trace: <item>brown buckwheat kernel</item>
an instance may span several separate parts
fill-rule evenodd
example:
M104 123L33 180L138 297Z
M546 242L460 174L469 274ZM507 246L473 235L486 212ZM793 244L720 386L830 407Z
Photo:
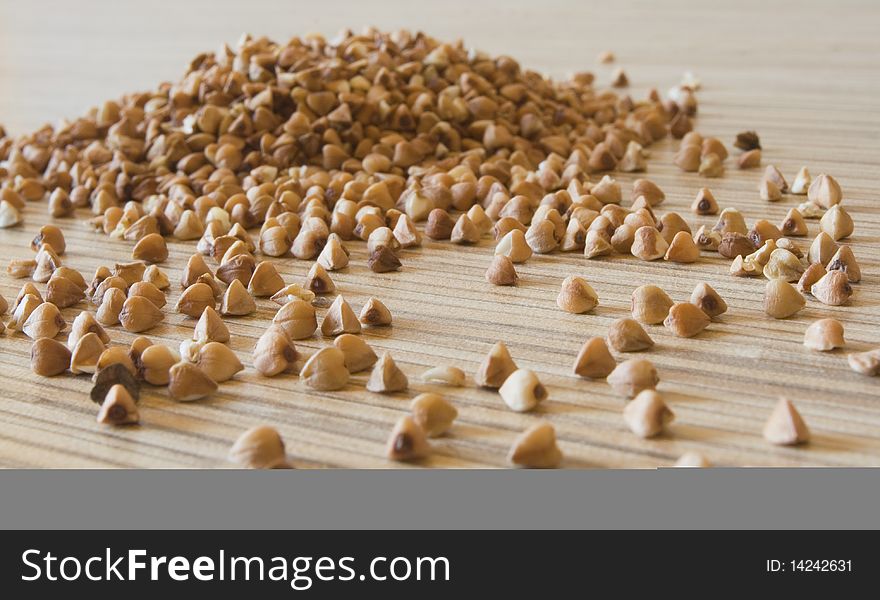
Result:
M669 313L664 322L664 326L678 336L688 338L696 335L708 326L711 320L700 308L689 302L676 303L670 308Z
M150 329L163 320L164 316L162 312L154 303L144 296L132 296L125 301L119 314L119 323L128 331L137 333Z
M673 305L673 300L660 287L648 284L639 287L634 290L631 297L631 311L633 318L643 323L650 324L657 324L663 322L669 312L669 308Z
M632 352L644 350L653 346L654 342L645 330L635 319L629 318L621 318L612 322L606 335L606 341L611 348L619 352Z
M696 306L712 319L724 313L728 310L728 305L718 293L708 283L702 282L695 287L690 298L690 302Z
M485 277L487 281L493 285L500 286L510 286L516 284L518 277L513 262L507 256L501 255L494 256L490 265L486 272Z
M600 337L593 337L586 341L574 361L573 371L577 376L593 379L599 379L607 377L616 367L616 362L610 352L604 339Z
M65 345L51 338L39 338L31 345L31 368L35 374L48 377L59 375L67 370L71 361L71 353Z

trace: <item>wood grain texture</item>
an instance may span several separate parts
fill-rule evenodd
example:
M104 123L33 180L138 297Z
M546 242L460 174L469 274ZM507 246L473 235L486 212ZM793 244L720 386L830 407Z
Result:
M168 400L163 389L144 390L141 427L114 430L95 424L87 377L38 378L29 371L27 338L7 333L0 338L0 465L15 467L220 467L233 439L247 427L268 422L281 430L297 466L397 467L383 458L384 439L415 393L438 388L419 382L421 371L445 362L472 372L494 341L505 340L518 364L537 371L550 390L550 399L533 415L507 411L497 394L469 387L442 391L461 411L451 436L435 441L435 453L424 465L439 467L504 467L507 448L518 433L541 417L555 424L567 467L652 467L672 464L684 451L701 451L716 465L880 465L880 380L857 375L847 367L844 351L816 354L801 346L804 328L815 319L832 315L845 323L849 352L880 346L880 206L878 202L880 115L877 110L880 6L874 3L739 2L727 5L695 2L471 2L291 3L279 1L114 3L93 1L5 3L0 8L0 121L17 134L64 116L76 116L91 104L177 76L193 54L235 39L243 29L281 39L314 30L330 34L344 26L412 27L442 38L463 37L471 46L516 57L524 65L559 77L575 70L596 69L600 86L608 81L611 68L594 65L598 51L613 49L640 97L651 85L666 90L689 68L703 80L697 130L730 143L737 130L756 129L762 137L765 164L777 164L790 179L801 165L838 177L857 227L850 241L864 273L849 307L826 307L812 300L792 319L775 321L760 311L764 281L729 277L728 262L714 255L688 266L642 262L627 256L588 261L579 255L536 256L520 268L521 286L492 289L482 277L492 251L489 239L470 249L435 242L402 254L403 271L379 276L366 269L364 244L352 242L352 266L331 276L356 309L372 294L383 300L395 315L393 328L365 331L364 336L377 350L390 351L411 379L410 393L390 396L367 393L361 374L342 392L322 393L305 389L294 376L260 379L251 368L251 350L275 306L262 300L256 317L231 319L232 347L249 368L208 400L184 405ZM603 334L611 320L628 314L630 293L645 282L660 285L676 300L685 300L699 281L710 282L730 304L730 311L695 339L678 339L661 326L649 328L658 345L644 355L658 365L662 389L677 417L668 436L646 441L635 438L622 424L622 401L602 382L583 381L569 375L572 362L585 338ZM730 163L723 179L705 180L672 167L673 142L653 146L647 175L667 192L663 210L680 211L694 229L715 219L690 215L687 208L700 186L709 185L722 205L740 208L749 222L762 217L778 223L800 196L769 205L757 197L760 170L739 172ZM81 217L57 220L67 235L69 252L64 262L90 276L97 266L128 259L131 245L87 231ZM761 439L762 424L780 394L795 400L815 438L806 448L774 448ZM599 293L601 305L589 315L564 315L554 304L560 281L570 273L585 276ZM29 206L24 227L0 231L0 255L5 260L31 255L26 243L47 219L45 202ZM166 309L165 323L148 333L150 339L175 345L190 335L194 322ZM194 244L173 242L169 261L161 266L175 280ZM288 282L301 281L310 263L290 259L274 261ZM0 294L12 299L23 282L1 275ZM296 345L310 351L329 342L312 338ZM114 327L113 342L128 343L134 337ZM84 306L63 311L70 321ZM810 221L810 240L819 227Z

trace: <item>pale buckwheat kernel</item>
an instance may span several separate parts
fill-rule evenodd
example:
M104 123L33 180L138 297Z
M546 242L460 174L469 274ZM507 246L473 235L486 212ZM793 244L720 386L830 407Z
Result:
M373 349L362 338L352 334L343 334L334 339L334 346L343 352L345 366L350 373L356 373L370 368L377 362L378 357Z
M96 312L96 318L102 325L109 326L115 325L120 323L120 317L126 298L125 294L120 288L110 287L104 294L101 303Z
M825 268L829 271L843 271L847 276L850 283L858 283L861 278L861 270L850 246L841 246L827 264Z
M283 328L277 325L271 325L258 339L253 352L253 358L254 368L262 375L266 377L272 377L281 373L294 371L296 367L296 362L299 356L293 342Z
M88 333L96 333L102 342L106 344L110 342L110 338L100 323L98 323L93 315L87 311L82 311L74 320L71 325L71 330L68 336L68 347L73 348L79 338Z
M413 420L421 427L429 438L441 436L447 432L458 415L457 409L440 395L433 393L423 393L416 396L410 404L410 408Z
M854 231L854 222L852 218L840 204L836 204L827 210L820 220L820 224L821 230L829 235L833 240L837 241L849 237Z
M557 444L555 429L549 422L543 421L532 426L517 437L514 441L508 454L508 460L515 465L528 468L557 468L562 461L563 455Z
M808 200L816 204L825 209L828 209L842 201L843 196L841 188L836 179L829 175L821 174L810 183L807 192Z
M654 437L662 433L668 424L674 420L674 414L666 404L659 393L651 389L647 389L642 391L626 404L623 410L623 417L626 424L635 435L644 438Z
M422 381L429 383L446 385L452 387L460 387L464 385L466 377L464 371L456 367L448 366L437 366L425 371L422 375Z
M766 441L776 445L794 445L806 443L810 438L810 432L806 424L793 404L785 398L780 398L765 424L763 431L763 436Z
M95 370L100 371L109 366L115 364L119 364L123 366L133 375L137 375L137 369L129 353L125 347L119 346L109 347L100 355Z
M366 390L377 393L392 393L405 391L408 386L408 379L401 369L398 367L389 353L384 353L377 363L373 367L368 381L366 385Z
M649 226L642 226L636 230L631 248L632 255L646 261L656 260L664 257L669 245L656 228Z
M57 306L49 302L45 302L37 306L27 318L21 327L21 331L34 340L42 338L54 338L65 329L66 323Z
M431 450L426 434L411 416L404 416L397 422L388 439L386 446L386 454L389 459L399 461L408 461L421 459L427 457Z
M516 412L526 412L533 409L548 397L548 391L532 371L525 369L518 369L507 377L499 389L499 394L507 406Z
M238 279L234 279L227 288L222 299L219 311L221 315L238 316L243 316L248 315L256 311L256 303L254 299L248 292L244 284Z
M228 346L218 342L207 342L200 348L199 353L195 362L202 371L217 383L221 383L230 379L244 368L237 356Z
M343 244L341 239L336 233L331 233L326 244L318 257L317 262L327 270L333 271L342 269L349 265L349 258L350 254L348 250ZM371 242L375 231L370 236Z
M696 262L699 258L700 252L689 231L678 231L671 241L664 257L667 261L684 264Z
M827 265L838 250L838 246L827 232L821 231L816 236L809 249L807 254L808 262L813 263L818 263L822 265Z
M823 352L842 347L845 345L844 332L844 327L838 320L831 318L825 318L814 322L807 327L804 336L804 346L810 349Z
M343 296L339 294L327 311L321 324L321 332L326 337L334 337L346 333L352 333L356 334L361 332L362 328L361 324L351 307L345 300Z
M632 398L644 390L655 389L659 381L657 370L650 361L643 359L631 359L618 364L615 368L605 379L615 392L628 398Z
M801 264L800 259L791 252L782 248L775 248L771 253L762 271L764 276L768 279L778 279L790 282L794 282L799 280L804 270L804 266Z
M529 259L533 253L532 249L527 242L524 233L518 229L513 229L506 234L501 239L496 246L494 254L506 256L515 264L522 263Z
M610 239L606 233L591 229L587 231L585 241L584 254L587 259L592 258L609 255L613 252L614 248L611 244ZM633 243L630 243L630 249Z
M714 215L718 213L719 207L717 201L709 188L703 187L699 191L691 206L691 210L698 215Z
M381 301L372 296L364 305L361 310L359 315L359 319L362 324L366 326L390 326L392 323L392 316L390 311Z
M833 270L828 272L810 287L810 293L818 300L824 304L834 306L839 306L847 303L853 292L852 287L845 272L837 270Z
M856 372L868 376L877 376L880 372L880 348L862 352L849 354L847 357L848 363L851 369Z
M336 290L336 286L325 269L320 263L316 262L311 267L307 275L304 285L305 288L319 295L326 294L333 294Z
M759 188L759 195L762 200L772 202L778 201L782 199L782 193L777 184L772 181L764 178L760 183Z
M801 293L809 293L812 285L819 281L827 272L824 266L818 263L814 263L809 265L801 276L796 286Z
M475 374L474 379L478 386L490 388L499 388L503 384L510 374L517 370L517 366L513 360L505 344L499 340L491 349L479 366Z
M171 398L181 402L187 402L197 400L208 396L217 390L217 383L196 365L186 361L181 361L172 366L169 371L169 378L168 391Z
M139 296L145 297L153 303L156 307L160 309L165 306L167 300L165 294L161 290L151 283L147 282L139 281L132 284L128 291L128 297Z
M193 284L186 288L178 299L175 308L177 312L184 314L193 318L199 318L207 307L214 308L216 304L214 293L211 287L205 283L199 282Z
M216 310L210 307L206 307L202 313L194 329L192 339L203 343L214 342L227 343L230 339L230 335L229 330Z
M246 431L239 436L230 449L228 455L228 461L240 467L252 469L283 469L289 467L284 443L278 431L270 426L257 426Z
M690 452L686 452L679 457L674 466L676 467L691 468L707 468L712 466L709 460L701 453L692 451Z
M633 318L643 323L650 324L657 324L663 322L669 312L669 308L673 305L673 300L658 286L648 284L639 287L634 290L631 296L631 311Z
M278 272L275 266L270 261L261 261L256 267L247 286L248 290L253 296L263 298L272 296L284 288L285 286L283 279Z
M345 366L345 356L337 347L326 347L319 350L310 357L303 366L300 372L300 378L307 386L320 391L331 391L341 389L348 383L350 375Z
M282 306L287 303L298 298L312 304L316 297L313 292L304 288L298 284L288 284L274 294L271 298L272 301Z
M109 390L104 398L96 418L97 422L102 424L119 425L126 425L139 423L139 414L135 401L129 393L125 386L118 384L114 384Z
M91 374L96 371L99 358L106 349L105 345L97 334L93 333L87 333L78 339L71 352L70 371L74 374L87 373Z
M167 345L158 344L149 346L143 350L138 358L134 361L140 378L151 385L164 386L169 384L171 376L171 368L180 361L180 355Z
M577 276L568 276L562 283L561 288L556 301L558 307L564 311L576 314L580 314L588 312L598 305L598 296L593 288L589 285L585 279Z
M803 295L797 291L797 289L789 283L784 280L769 280L764 291L763 305L765 313L774 318L781 319L789 317L795 314L805 306L806 301Z
M812 180L808 169L804 165L798 172L791 186L790 193L797 195L806 195Z

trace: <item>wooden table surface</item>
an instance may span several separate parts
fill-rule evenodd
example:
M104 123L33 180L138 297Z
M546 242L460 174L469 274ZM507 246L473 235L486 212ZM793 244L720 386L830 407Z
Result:
M422 465L441 467L504 467L506 450L518 433L541 417L555 424L567 467L652 467L672 464L685 451L702 451L715 465L875 465L880 463L880 379L858 375L847 367L845 353L880 346L880 150L879 4L873 2L808 5L802 2L472 2L290 3L281 1L116 3L92 1L4 3L0 7L0 121L16 134L82 111L102 100L178 77L194 54L234 40L245 30L281 40L315 30L331 35L343 26L418 27L443 40L463 37L469 45L518 58L523 65L560 77L575 70L594 69L600 86L608 83L611 68L594 62L598 51L612 49L629 75L636 98L653 85L665 91L690 69L703 81L697 130L730 143L738 130L757 129L764 147L764 163L778 165L790 180L801 166L838 177L857 227L850 241L864 273L849 307L825 307L812 299L794 318L773 321L760 310L764 280L731 278L726 260L707 254L695 265L652 263L618 257L588 261L576 253L536 256L520 268L521 284L514 288L491 288L482 277L492 250L488 238L472 249L434 242L404 253L401 272L379 275L366 269L363 243L352 243L352 266L331 276L356 309L372 294L384 300L394 314L394 327L363 334L377 350L389 350L411 379L407 395L384 396L365 392L363 374L339 393L308 391L294 376L260 379L251 368L251 349L275 306L260 300L258 316L233 320L231 345L248 368L208 400L182 405L169 400L161 388L142 394L141 427L113 429L96 424L88 377L38 378L29 369L27 337L7 333L0 338L0 464L12 467L220 467L231 442L247 427L270 422L283 433L296 466L393 467L382 455L386 437L414 393L437 389L418 380L422 370L443 363L459 366L470 374L494 341L505 340L518 364L537 371L551 395L533 415L512 413L493 392L467 387L443 391L461 412L451 435L434 442L435 454ZM729 303L731 311L694 339L675 338L660 325L649 328L658 345L644 355L658 365L663 393L678 417L667 436L641 441L624 428L621 401L604 382L583 381L569 375L573 360L584 339L604 333L611 320L628 315L630 294L638 284L657 283L677 300L685 300L697 282L709 281ZM647 175L668 194L662 209L679 211L696 228L715 219L694 216L687 210L699 186L709 185L723 207L739 207L749 222L762 217L776 222L803 197L789 196L774 205L761 201L756 191L761 170L738 171L730 163L724 178L711 180L680 172L671 162L675 145L667 140L653 147ZM131 245L88 231L80 217L58 220L69 240L65 263L91 276L97 266L128 259ZM762 424L780 394L792 398L813 431L813 442L797 449L771 447L761 437ZM556 309L555 298L561 280L570 273L585 276L599 293L601 305L590 315L568 315ZM810 352L801 345L806 325L826 315L846 324L847 349L824 354ZM30 257L27 242L47 219L44 202L29 207L24 227L0 231L0 258ZM147 335L175 346L190 334L194 322L167 310L165 322ZM165 269L175 281L194 244L173 242ZM289 259L275 262L288 282L301 281L310 264ZM0 273L0 293L12 300L23 282ZM296 345L310 351L328 342L312 338ZM116 327L113 341L125 344L134 337ZM63 311L70 321L84 306ZM817 221L810 221L810 239L819 231ZM633 176L619 175L626 188Z

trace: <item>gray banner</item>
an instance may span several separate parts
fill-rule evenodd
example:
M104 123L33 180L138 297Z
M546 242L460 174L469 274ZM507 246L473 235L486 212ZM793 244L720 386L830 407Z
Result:
M880 471L865 469L663 469L655 471L296 471L0 471L0 529L536 529L878 529L877 500L880 496Z

